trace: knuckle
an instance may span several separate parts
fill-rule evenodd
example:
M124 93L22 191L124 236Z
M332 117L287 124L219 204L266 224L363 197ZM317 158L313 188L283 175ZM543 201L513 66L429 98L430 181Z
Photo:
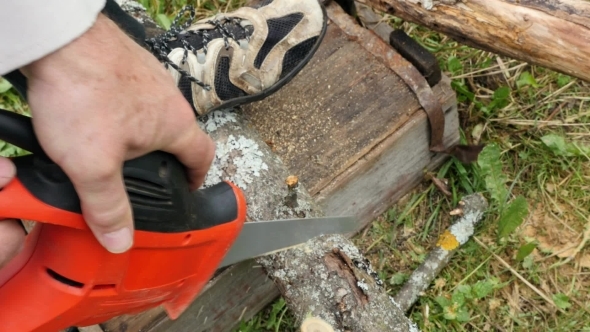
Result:
M86 219L88 223L96 228L98 228L102 231L106 231L118 229L121 224L125 224L128 220L129 211L130 207L126 201L121 200L112 204L106 208L102 208L99 206L90 208L91 211L87 213Z
M115 158L107 156L99 156L99 154L85 153L72 153L61 162L65 172L72 178L72 180L84 186L89 185L97 185L112 180L120 170L121 165L119 163Z
M0 268L4 267L5 265L9 263L11 259L15 257L20 251L24 242L25 235L21 227L16 220L2 220L0 223L0 243L2 244L0 247Z

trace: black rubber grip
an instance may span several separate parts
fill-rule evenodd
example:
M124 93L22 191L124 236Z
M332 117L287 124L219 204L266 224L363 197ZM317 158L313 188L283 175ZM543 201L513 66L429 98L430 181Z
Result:
M400 29L396 29L390 33L390 45L407 60L415 66L418 70L426 79L428 83L431 87L439 83L442 77L442 72L435 56Z
M1 109L0 110L0 139L10 143L32 153L46 157L45 153L39 143L34 131L31 118L20 114Z
M170 233L204 229L235 220L238 215L237 199L231 185L221 182L211 187L191 192L184 167L173 155L160 151L156 151L125 162L122 170L125 184L134 215L135 228L139 230ZM0 139L27 150L33 149L32 154L12 159L17 168L17 177L30 193L43 202L56 208L70 212L81 213L79 198L70 180L59 166L46 157L37 141L30 124L31 118L0 109Z

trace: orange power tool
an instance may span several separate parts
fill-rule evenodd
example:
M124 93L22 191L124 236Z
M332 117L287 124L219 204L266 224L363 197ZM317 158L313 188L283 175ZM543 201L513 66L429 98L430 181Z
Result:
M177 318L196 297L218 268L299 244L321 234L353 232L357 224L352 217L318 218L253 222L246 223L246 204L242 191L230 182L222 182L210 187L190 192L184 169L173 155L159 151L125 162L122 171L127 192L133 210L135 230L133 247L124 254L112 254L102 247L88 228L81 213L79 198L67 175L44 153L35 136L30 118L0 109L0 138L33 153L12 159L17 168L17 177L0 191L0 218L11 218L38 222L26 237L25 249L5 267L0 270L0 331L55 332L73 326L85 326L100 323L119 315L138 313L162 304L171 319Z

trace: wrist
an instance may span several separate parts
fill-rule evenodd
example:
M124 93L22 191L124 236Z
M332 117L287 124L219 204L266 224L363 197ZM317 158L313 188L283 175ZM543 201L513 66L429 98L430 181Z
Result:
M101 58L101 61L107 61L103 54L110 54L105 48L112 45L116 45L118 27L110 20L104 14L100 13L91 27L80 36L61 48L47 55L20 68L20 70L26 77L30 78L31 76L50 77L57 74L67 72L77 67L85 67L84 62L92 62L92 58ZM86 64L87 69L94 69Z

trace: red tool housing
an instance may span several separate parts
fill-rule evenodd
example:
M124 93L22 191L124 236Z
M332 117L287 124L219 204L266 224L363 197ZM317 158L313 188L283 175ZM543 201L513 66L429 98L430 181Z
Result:
M40 222L27 237L25 249L7 267L0 270L0 331L55 332L70 326L85 326L103 322L118 315L138 313L162 304L172 319L177 318L196 297L213 274L239 233L246 217L246 207L245 200L240 190L232 184L227 183L238 204L238 214L234 220L201 230L171 233L155 232L136 230L133 248L124 254L111 254L101 246L87 227L81 214L61 210L46 204L31 195L17 179L0 191L0 213L1 217L34 220Z

